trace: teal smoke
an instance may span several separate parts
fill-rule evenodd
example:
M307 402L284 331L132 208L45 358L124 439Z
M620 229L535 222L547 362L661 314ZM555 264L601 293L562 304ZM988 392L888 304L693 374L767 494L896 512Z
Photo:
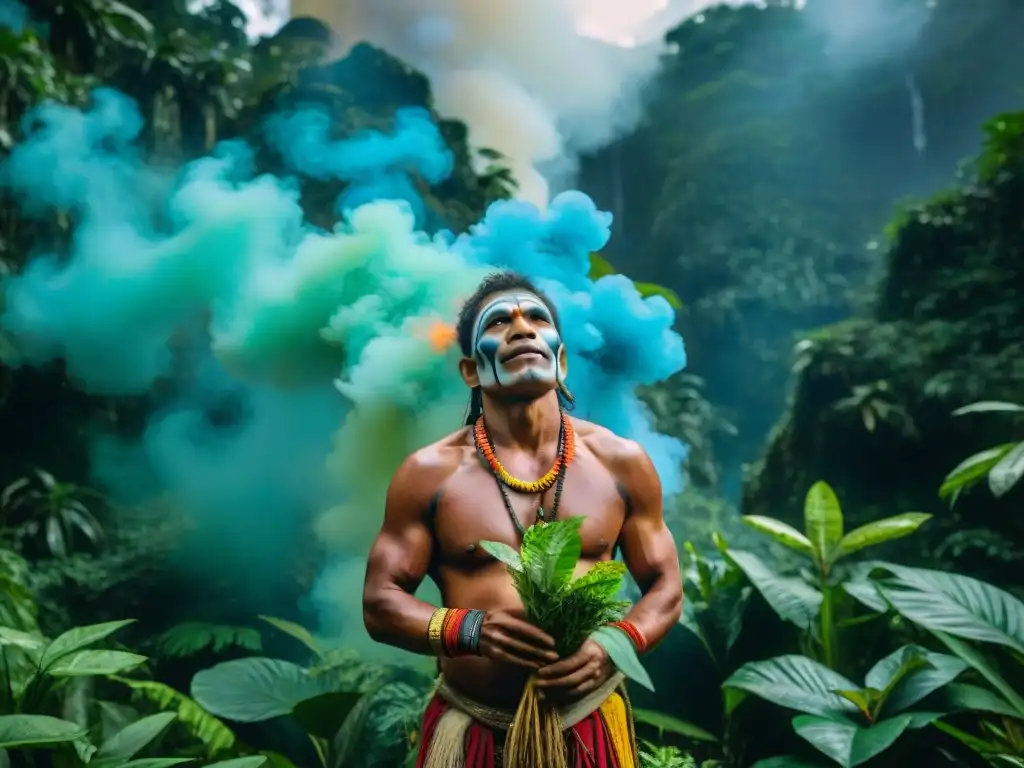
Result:
M239 141L227 142L171 175L148 166L137 147L143 122L135 103L120 93L101 88L85 110L47 103L25 118L22 139L0 169L0 177L27 216L67 211L76 223L69 253L34 253L24 270L7 282L1 327L13 339L23 366L62 360L75 385L94 394L143 395L159 383L172 385L138 441L98 437L93 468L106 485L125 495L168 491L201 523L209 568L249 570L280 554L282 542L294 539L311 510L318 511L316 531L338 557L324 573L314 595L331 630L357 640L361 630L354 581L380 521L387 480L405 454L458 427L468 395L456 369L457 349L433 343L438 324L451 324L461 303L487 271L500 266L524 272L550 294L562 316L577 414L641 442L655 461L667 495L681 490L685 445L654 430L634 388L664 379L686 365L671 306L661 297L642 299L626 277L588 278L589 257L608 241L612 219L581 192L562 193L544 212L522 202L495 202L478 225L462 236L423 232L427 211L412 178L440 184L453 172L452 157L427 111L402 110L391 133L366 132L341 142L328 138L325 114L310 108L276 116L267 122L266 135L297 174L348 181L342 200L343 222L328 233L304 221L295 180L253 173L253 149Z

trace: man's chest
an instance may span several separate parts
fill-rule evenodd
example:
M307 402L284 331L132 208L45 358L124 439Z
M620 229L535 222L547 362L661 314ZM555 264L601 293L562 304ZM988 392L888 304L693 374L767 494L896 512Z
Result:
M454 478L447 484L438 500L434 520L439 559L444 565L474 567L492 564L493 560L478 545L481 540L499 541L518 549L521 542L521 531L537 522L579 516L586 518L581 528L582 546L581 560L589 561L611 558L625 519L627 503L611 475L598 465L589 467L581 462L581 466L570 465L560 494L553 488L542 494L520 494L499 486L493 477L484 471L468 473Z

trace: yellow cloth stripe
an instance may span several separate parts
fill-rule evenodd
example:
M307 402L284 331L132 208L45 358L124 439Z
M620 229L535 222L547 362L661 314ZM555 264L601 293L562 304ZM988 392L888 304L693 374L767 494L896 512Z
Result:
M635 754L632 742L632 737L627 708L623 699L618 693L614 693L599 707L600 714L604 721L615 751L618 768L637 768L635 761Z

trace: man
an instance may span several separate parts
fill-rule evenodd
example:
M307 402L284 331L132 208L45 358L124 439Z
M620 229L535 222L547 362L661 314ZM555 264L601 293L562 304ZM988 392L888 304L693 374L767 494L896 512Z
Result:
M585 516L580 574L618 549L644 595L617 626L642 651L660 641L681 615L682 591L676 546L663 520L660 481L648 457L636 443L563 413L562 402L572 403L565 381L567 362L555 308L527 279L505 271L486 278L462 310L456 332L463 356L459 371L473 394L465 428L409 456L396 472L388 492L383 526L369 556L363 599L365 624L372 638L416 653L438 655L442 677L424 718L417 768L498 768L505 734L531 673L544 697L559 705L572 767L631 768L638 762L628 707L620 692L622 680L601 645L589 640L569 658L557 657L554 639L526 621L520 600L505 566L476 545L482 540L501 541L518 550L525 527L557 517ZM439 585L445 607L431 606L412 595L427 574ZM549 768L545 766L509 765L504 768Z

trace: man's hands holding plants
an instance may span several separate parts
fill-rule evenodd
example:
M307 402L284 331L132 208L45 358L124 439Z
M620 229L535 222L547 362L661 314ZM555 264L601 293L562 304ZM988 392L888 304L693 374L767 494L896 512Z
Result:
M557 661L559 657L555 650L556 644L552 637L526 620L524 614L508 611L489 611L485 616L481 629L479 651L481 655L496 661L535 670Z
M615 668L605 649L593 640L587 639L575 654L551 664L542 667L537 671L535 685L546 694L558 700L575 700L587 695L605 683L615 673Z

